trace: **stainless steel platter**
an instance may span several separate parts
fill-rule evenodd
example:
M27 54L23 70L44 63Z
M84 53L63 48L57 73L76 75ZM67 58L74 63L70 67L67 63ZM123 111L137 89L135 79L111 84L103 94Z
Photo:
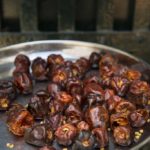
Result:
M32 61L35 57L39 56L43 58L47 58L48 55L53 53L57 54L61 54L64 58L70 60L74 60L80 57L87 57L94 51L103 51L112 53L115 58L121 63L138 70L142 73L144 81L145 80L149 82L150 84L150 65L143 61L131 55L117 49L103 45L92 43L82 42L78 41L58 40L50 40L46 41L39 41L23 43L10 46L6 47L0 49L0 79L6 79L11 77L12 72L14 65L13 67L13 63L15 56L19 53L23 53L29 56L29 57ZM0 112L0 150L7 150L6 144L9 143L13 143L15 147L13 148L16 150L33 150L38 149L25 143L23 139L24 138L18 138L14 136L8 131L5 123L6 117L5 113L4 112ZM145 125L145 131L143 136L139 142L131 145L130 147L121 147L117 146L112 142L112 138L110 138L110 142L108 148L106 149L111 149L111 150L115 149L119 150L124 149L138 149L144 145L150 142L150 124ZM16 101L20 103L25 104L28 102L29 96L23 96L25 97L19 96ZM43 87L46 85L43 83L39 83L35 90L36 92L38 88Z

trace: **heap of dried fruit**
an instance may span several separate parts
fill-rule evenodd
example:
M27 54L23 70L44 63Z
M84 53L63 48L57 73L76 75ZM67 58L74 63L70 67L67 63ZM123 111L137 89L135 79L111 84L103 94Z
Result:
M149 83L141 80L142 75L139 71L131 69L126 66L119 64L115 58L109 54L102 54L93 52L88 59L84 58L80 58L74 62L65 60L61 55L49 55L47 60L38 57L31 63L28 57L21 54L17 56L14 63L16 67L13 73L13 81L0 81L0 110L5 110L9 109L7 113L8 116L7 123L9 130L15 135L25 137L25 141L30 144L41 147L40 150L54 150L58 147L65 149L69 148L75 150L89 150L107 147L109 143L109 136L108 132L111 130L115 143L122 146L128 146L135 141L133 136L134 128L140 128L144 126L149 119L150 89ZM33 80L45 82L49 81L45 90L41 89L32 95L26 108L19 104L15 104L11 105L17 94L28 94L32 93L33 85ZM135 137L143 135L143 130L139 129L140 132L135 132ZM31 65L32 75L30 72L30 63Z

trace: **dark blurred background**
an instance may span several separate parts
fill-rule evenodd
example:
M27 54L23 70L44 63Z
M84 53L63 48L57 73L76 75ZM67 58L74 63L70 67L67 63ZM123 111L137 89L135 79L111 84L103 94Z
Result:
M12 44L23 42L38 40L64 39L71 40L78 40L94 42L104 44L118 48L142 58L150 63L150 0L0 0L0 47Z

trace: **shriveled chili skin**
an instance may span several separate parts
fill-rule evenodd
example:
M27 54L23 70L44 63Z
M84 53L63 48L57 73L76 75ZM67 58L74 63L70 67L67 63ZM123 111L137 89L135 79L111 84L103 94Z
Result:
M86 113L85 116L85 118L87 122L90 126L91 128L106 127L107 124L109 119L109 116L107 111L104 107L100 106L96 106L96 107L89 108Z
M118 126L126 126L130 125L129 116L128 114L124 113L114 113L116 114L111 114L110 119L110 125L112 129L113 129Z
M103 78L107 76L108 77L112 76L115 72L116 70L116 61L111 55L107 54L105 55L104 55L101 59L99 63L99 66L100 76Z
M32 68L32 72L33 76L36 80L42 81L47 80L47 64L45 60L40 57L37 57L37 58L33 60L31 68Z
M89 58L89 61L91 68L95 68L94 69L99 67L99 65L98 64L101 58L101 55L98 53L95 52L91 53L91 54Z
M98 103L101 103L101 105L104 101L104 91L100 85L96 83L88 83L84 88L84 97L85 97L87 102L85 103L88 103L89 107Z
M50 67L56 65L63 65L64 63L64 58L60 55L54 54L50 54L52 55L49 55L47 59L47 63Z
M14 104L9 110L7 113L7 124L10 131L15 135L19 136L23 136L25 132L26 129L31 127L34 122L33 116L29 113L30 112L26 110L22 105L18 104Z
M57 142L61 145L68 146L73 143L77 134L77 130L76 127L72 126L74 125L69 124L65 124L65 125L58 127L56 131L55 130L55 135Z
M63 66L57 66L59 67L56 66L53 70L51 74L52 74L52 78L51 76L52 83L53 82L57 84L63 88L65 88L67 80L69 76L70 72Z
M13 76L14 75L18 73L25 73L29 74L30 73L29 68L31 63L29 58L25 55L24 54L21 54L17 55L14 61L14 64L16 68L15 69L13 72Z
M116 144L117 143L118 145L125 146L129 146L131 144L132 140L132 132L130 127L128 126L120 126L116 127L113 131L113 136Z
M33 87L33 83L29 74L25 73L18 73L16 74L15 74L13 78L14 78L14 83L19 92L23 94L28 94L32 93Z
M118 76L114 76L113 78L112 76L111 83L110 81L111 86L117 94L117 95L122 96L124 96L126 93L128 89L129 85L129 81L125 78Z
M143 102L142 100L144 96L144 94L150 91L150 87L148 83L144 81L136 80L134 81L133 81L129 89L127 96L128 100L135 104L140 106Z
M115 112L116 107L122 100L122 98L116 95L110 96L112 95L109 96L108 94L108 99L106 99L106 106L109 111L109 114L113 113L114 112Z
M49 110L49 104L51 100L51 98L49 94L45 91L43 90L39 90L41 91L38 91L35 93L36 94L32 96L28 104L28 109L34 117L36 119L42 119L48 114Z
M82 57L78 59L77 59L75 63L75 65L79 70L80 73L83 74L87 71L88 71L89 67L90 67L89 62L89 60L83 57Z
M27 129L25 133L25 140L27 143L32 145L41 147L45 145L46 144L50 144L53 140L53 134L52 130L48 127L47 126L46 124L39 124L32 126L33 127Z
M129 113L135 110L136 108L136 106L132 103L128 101L124 100L122 100L122 102L121 100L115 108L115 110L118 114L120 112Z
M31 63L28 57L29 56L27 56L23 54L18 54L20 55L17 55L14 61L15 66L17 66L21 64L23 66L28 66L29 67Z
M133 128L134 127L142 127L147 121L149 117L149 111L145 109L138 109L130 113L129 118L130 118L130 122Z

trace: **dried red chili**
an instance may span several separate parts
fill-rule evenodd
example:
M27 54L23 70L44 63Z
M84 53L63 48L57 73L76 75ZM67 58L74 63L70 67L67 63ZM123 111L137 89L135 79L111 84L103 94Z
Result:
M37 57L37 58L33 60L32 65L32 71L33 77L37 80L38 80L42 81L47 79L47 64L45 60L40 57Z
M14 75L14 83L16 87L19 91L20 93L24 94L28 94L32 93L33 85L30 75L26 73L18 73Z
M69 124L65 124L65 125L58 127L56 131L55 132L55 136L58 143L62 145L67 146L73 143L74 140L77 134L77 130L73 125Z
M107 111L104 107L100 106L96 106L96 107L89 108L86 113L85 115L87 123L91 126L90 127L94 128L101 127L106 127L107 124L109 119L109 116Z
M49 111L49 104L51 99L49 94L45 91L43 90L39 90L41 91L37 91L35 95L31 98L28 104L28 109L32 115L33 115L35 119L43 119L45 115L47 115Z
M133 127L142 127L147 121L149 117L149 111L145 109L138 109L130 113L129 118L130 118L130 122Z
M128 126L120 126L116 127L113 131L113 136L115 141L118 145L125 146L129 146L131 144L132 140L132 135L131 128Z
M36 146L44 146L46 144L50 144L53 140L53 134L52 130L48 127L47 126L46 124L37 124L33 126L32 127L27 129L25 133L25 141L30 144Z
M110 124L112 129L116 128L114 127L122 126L126 126L130 125L129 118L127 114L125 113L115 113L117 114L112 114L110 117Z
M33 116L21 105L19 104L15 104L14 106L13 104L13 108L12 106L7 113L7 124L10 131L15 135L19 136L23 136L25 132L26 129L30 127L31 127L34 122Z
M124 96L126 93L128 89L129 85L129 81L127 79L120 76L115 76L111 78L111 83L110 81L111 86L115 91L117 94L117 95L122 96Z

